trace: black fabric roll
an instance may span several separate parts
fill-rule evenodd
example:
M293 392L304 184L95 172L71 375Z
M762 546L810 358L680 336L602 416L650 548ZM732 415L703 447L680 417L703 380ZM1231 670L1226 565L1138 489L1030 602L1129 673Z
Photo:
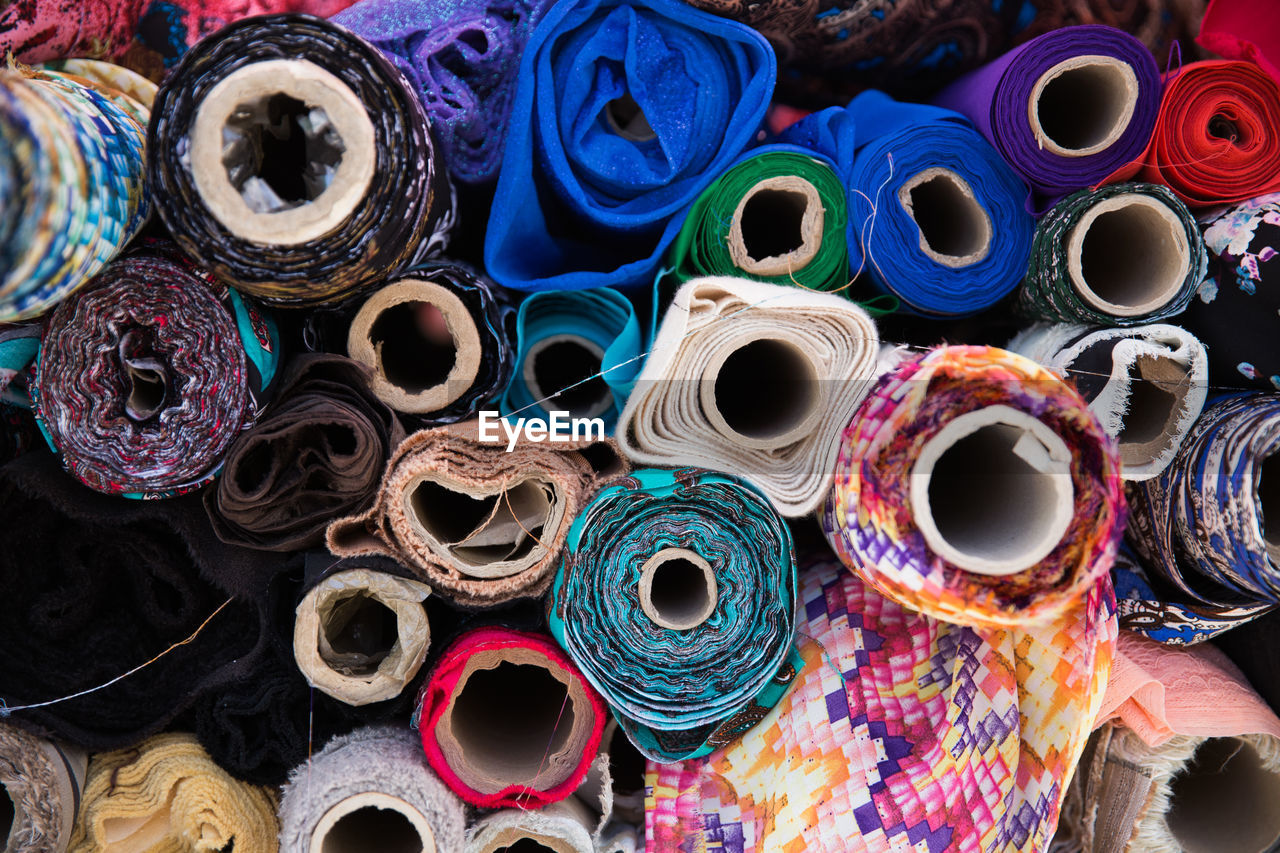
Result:
M307 305L338 300L442 250L455 220L452 186L425 113L403 76L372 46L346 29L311 16L283 14L243 19L195 45L170 74L156 97L147 143L148 175L162 220L183 248L232 285L274 304Z

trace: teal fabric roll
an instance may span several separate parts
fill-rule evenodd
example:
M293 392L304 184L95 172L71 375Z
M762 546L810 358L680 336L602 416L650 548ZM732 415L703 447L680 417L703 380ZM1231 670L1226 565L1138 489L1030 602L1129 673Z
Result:
M642 364L643 337L634 306L621 292L604 288L575 291L552 291L534 294L522 303L517 320L517 352L515 373L503 400L503 413L515 417L543 417L552 410L568 411L572 417L602 417L607 431L611 434Z
M671 471L642 469L609 484L573 522L549 604L550 629L586 677L609 702L624 731L640 751L658 763L705 755L735 740L763 718L788 690L801 665L794 645L797 584L793 545L788 529L762 493L741 479L692 468Z

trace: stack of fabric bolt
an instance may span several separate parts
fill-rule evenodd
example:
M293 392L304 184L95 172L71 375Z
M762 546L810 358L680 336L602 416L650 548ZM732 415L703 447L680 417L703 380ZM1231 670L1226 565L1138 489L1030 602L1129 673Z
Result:
M0 15L0 439L0 843L4 853L716 853L892 851L1265 853L1280 839L1280 354L1280 7L1266 0L835 0L153 0L23 0Z

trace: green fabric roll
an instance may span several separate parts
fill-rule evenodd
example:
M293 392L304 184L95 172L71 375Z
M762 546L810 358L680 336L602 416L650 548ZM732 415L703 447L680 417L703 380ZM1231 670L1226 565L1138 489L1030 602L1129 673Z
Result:
M779 284L790 284L821 291L842 290L850 281L846 235L848 220L846 192L829 160L792 146L773 145L754 151L723 174L695 200L672 247L664 273L677 284L699 276L728 275Z

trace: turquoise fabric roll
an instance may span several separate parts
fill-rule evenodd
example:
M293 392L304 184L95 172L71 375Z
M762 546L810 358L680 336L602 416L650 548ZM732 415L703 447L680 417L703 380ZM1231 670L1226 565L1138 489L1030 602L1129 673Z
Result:
M641 469L608 485L576 519L570 531L562 564L552 589L549 611L550 629L587 678L609 702L624 731L641 752L657 762L668 762L704 755L735 740L763 718L788 690L801 665L794 646L797 582L793 545L787 526L755 487L737 478L693 468L671 470Z

